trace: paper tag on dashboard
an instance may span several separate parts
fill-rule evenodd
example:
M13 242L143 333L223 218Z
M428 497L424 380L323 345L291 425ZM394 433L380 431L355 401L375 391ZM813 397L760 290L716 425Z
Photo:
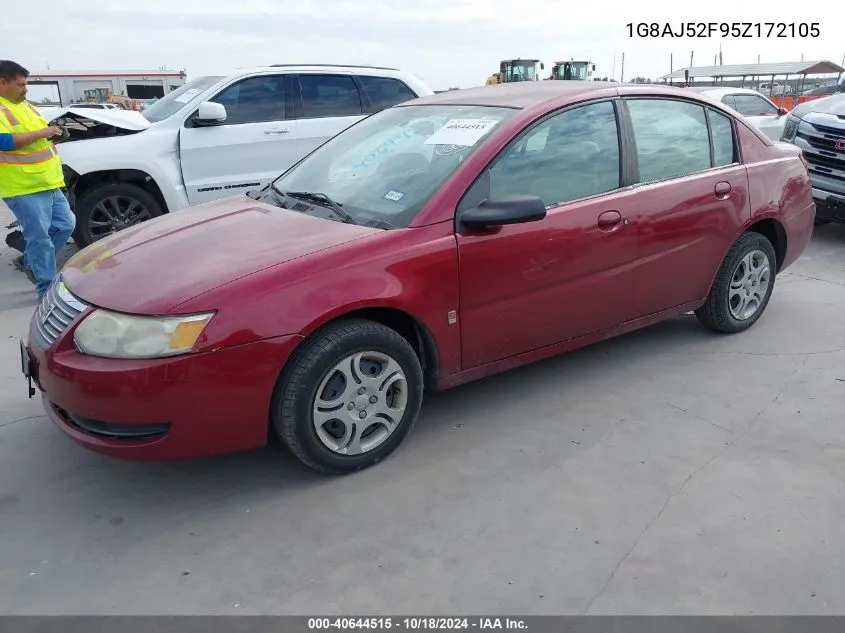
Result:
M490 119L451 119L425 141L425 145L448 145L473 146L477 141L500 121Z

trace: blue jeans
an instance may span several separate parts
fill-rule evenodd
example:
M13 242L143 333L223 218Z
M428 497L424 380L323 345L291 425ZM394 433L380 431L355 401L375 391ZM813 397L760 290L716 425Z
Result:
M36 291L40 297L44 294L56 275L56 257L67 243L75 227L75 219L67 199L59 188L47 191L6 198L4 200L21 226L21 230L26 243L24 255L24 265L32 271L36 281Z

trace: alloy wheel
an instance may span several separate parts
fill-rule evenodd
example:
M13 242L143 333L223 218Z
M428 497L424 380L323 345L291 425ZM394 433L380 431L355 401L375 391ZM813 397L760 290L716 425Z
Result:
M347 356L331 369L318 387L312 409L313 425L320 442L332 452L343 455L359 455L370 452L385 442L395 430L402 419L408 404L408 386L406 376L398 362L384 353L373 351L366 351Z
M754 316L763 304L767 295L771 278L771 267L768 255L761 250L753 250L744 256L737 265L732 276L728 296L728 305L732 316L739 321L747 320Z
M152 215L147 207L137 199L127 196L109 196L99 201L93 208L89 216L88 227L92 241L98 240L109 235L144 221L151 219Z

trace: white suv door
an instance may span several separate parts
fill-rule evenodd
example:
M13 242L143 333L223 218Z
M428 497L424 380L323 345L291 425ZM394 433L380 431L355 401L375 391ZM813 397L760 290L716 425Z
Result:
M736 110L770 138L775 141L779 140L786 120L786 115L779 114L778 107L762 95L746 93L737 93L723 97L722 102Z
M277 177L297 160L297 121L293 118L291 90L293 75L279 74L265 74L244 78L231 84L207 100L226 106L227 119L219 125L192 127L190 116L180 132L179 142L182 172L189 200L192 205L245 192L263 185Z

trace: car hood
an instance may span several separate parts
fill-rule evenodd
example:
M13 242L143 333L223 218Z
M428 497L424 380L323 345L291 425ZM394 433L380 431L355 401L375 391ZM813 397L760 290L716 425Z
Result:
M261 270L382 231L375 229L313 217L260 202L243 195L200 205L168 214L114 234L91 245L73 256L61 271L64 281L71 292L89 304L122 312L141 314L167 314L183 302L220 286Z
M139 112L129 110L111 109L77 108L72 107L40 107L40 111L45 120L52 122L60 118L72 115L76 118L88 119L130 131L142 131L152 124Z
M845 124L845 94L839 94L828 97L812 100L799 105L793 109L792 114L805 119L811 114L830 115L842 118L842 123Z

